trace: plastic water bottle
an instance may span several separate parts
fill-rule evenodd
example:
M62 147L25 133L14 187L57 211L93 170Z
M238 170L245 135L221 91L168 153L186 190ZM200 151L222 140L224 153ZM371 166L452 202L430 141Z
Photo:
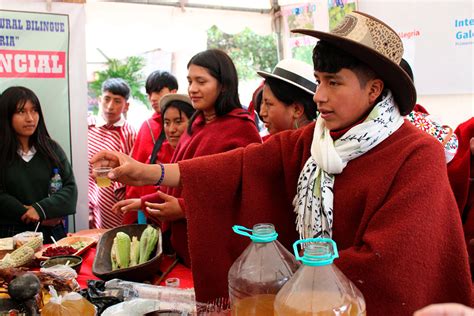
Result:
M275 231L273 224L256 224L252 230L241 226L234 226L233 230L238 234L249 237L253 241L236 260L228 272L229 291L232 315L237 316L252 315L269 316L273 316L273 309L275 296L280 289L290 278L298 268L299 264L291 253L279 243L276 239L278 235ZM252 232L251 236L248 232Z
M54 168L53 171L53 175L51 179L50 178L49 191L48 190L49 196L61 190L62 188L62 179L59 173L59 169L58 168Z
M350 280L333 264L333 260L338 257L337 247L333 240L325 238L302 239L294 243L294 248L296 259L301 260L303 264L294 275L282 288L276 297L274 306L275 310L275 315L282 315L289 316L293 315L306 316L366 316L366 305L362 294ZM298 255L297 245L305 242L304 253L303 257Z

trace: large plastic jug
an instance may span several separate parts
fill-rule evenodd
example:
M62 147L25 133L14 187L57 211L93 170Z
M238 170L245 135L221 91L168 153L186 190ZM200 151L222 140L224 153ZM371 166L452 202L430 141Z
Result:
M338 253L336 245L333 240L326 238L315 238L296 241L293 246L296 259L301 260L303 264L289 281L282 287L275 300L275 315L282 315L289 316L293 315L304 316L308 315L317 316L347 316L366 315L366 305L362 294L350 280L333 264L333 260L338 257ZM304 243L304 255L299 257L297 245Z
M276 239L278 235L275 231L273 224L262 223L254 225L253 230L240 226L233 226L234 232L249 237L253 241L236 260L230 268L228 276L230 298L232 315L236 316L251 315L273 316L273 312L274 301L276 294L280 289L290 278L298 268L299 264L291 253L279 243Z

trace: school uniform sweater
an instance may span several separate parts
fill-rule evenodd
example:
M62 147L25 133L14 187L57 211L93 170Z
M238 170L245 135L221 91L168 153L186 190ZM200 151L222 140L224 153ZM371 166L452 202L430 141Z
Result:
M106 125L102 118L98 118L90 117L88 131L88 161L94 155L101 150L109 150L121 152L127 154L131 152L136 136L136 131L123 118L113 125ZM122 216L114 213L111 209L116 202L125 198L125 185L118 182L114 182L108 187L100 188L96 185L95 180L92 176L92 168L89 164L89 189L88 193L89 205L89 210L92 217L91 228L112 228L121 225L122 221Z
M9 225L14 226L16 231L21 231L34 230L36 224L25 225L21 220L21 216L25 213L27 209L24 205L30 205L34 207L40 217L40 220L58 218L68 215L75 214L76 210L77 196L77 189L71 166L64 152L57 144L54 149L64 167L53 166L47 158L38 151L34 155L30 161L26 162L18 155L14 160L11 165L3 166L0 175L0 225L5 226ZM48 197L49 184L53 174L53 168L59 168L59 173L61 177L63 186L61 190Z
M198 116L193 123L192 134L186 133L182 135L171 161L172 163L212 154L224 152L253 143L261 143L261 139L254 123L247 111L240 109L235 109L225 115L217 118L209 123L205 123L203 116ZM177 254L184 262L188 266L192 265L189 258L187 228L186 219L174 221L169 223L171 230L171 242ZM181 188L169 188L164 192L177 198L184 212L186 212L187 208L186 199L181 199ZM145 201L156 202L161 202L157 194L142 197L142 209L145 209L144 204Z
M454 302L471 305L471 285L466 248L463 239L461 222L454 198L449 186L443 150L436 140L405 121L398 130L372 150L349 162L341 174L335 176L333 237L339 249L339 258L333 262L362 292L367 302L367 315L410 315L416 310L431 303ZM273 223L279 235L278 240L289 249L298 238L292 201L296 193L297 179L309 156L314 129L314 123L300 129L276 134L261 145L252 145L226 153L179 162L183 190L182 197L186 200L189 248L197 301L205 301L228 296L227 274L231 265L247 246L250 241L233 233L232 225L251 227L257 223Z

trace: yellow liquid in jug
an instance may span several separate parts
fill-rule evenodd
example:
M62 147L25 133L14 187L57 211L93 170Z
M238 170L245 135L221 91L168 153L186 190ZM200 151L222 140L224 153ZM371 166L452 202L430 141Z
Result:
M111 180L107 177L96 177L96 182L99 187L107 187L111 185Z
M287 299L285 307L279 304L275 310L275 316L336 316L366 316L366 310L360 310L357 302L348 299L338 304L338 307L334 308L332 303L340 300L333 295L335 294L327 292L329 293L318 293L318 301L322 302L318 307L318 311L305 311L304 308L312 299L313 293L300 293L291 297L289 301Z
M276 295L274 294L260 294L239 300L233 305L231 314L234 316L274 316L274 302Z

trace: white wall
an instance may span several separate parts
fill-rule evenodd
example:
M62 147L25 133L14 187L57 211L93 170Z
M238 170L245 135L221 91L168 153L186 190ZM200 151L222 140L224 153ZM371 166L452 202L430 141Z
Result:
M388 0L358 0L358 10L373 15L385 22L397 32L412 35L402 37L405 50L404 56L411 65L414 73L415 83L418 93L418 103L423 106L442 123L449 125L453 128L474 116L474 39L458 40L455 35L459 31L468 31L469 27L460 28L455 26L455 21L473 18L474 4L473 0L427 1ZM471 25L470 29L474 30Z
M69 15L70 27L69 70L70 108L71 134L72 162L74 173L78 188L78 195L77 212L75 217L76 223L76 230L84 229L88 228L88 202L87 198L88 180L87 141L87 97L86 74L85 43L85 11L83 5L75 4L51 3L51 10L49 11L47 5L44 1L25 0L19 1L14 1L0 0L0 9L9 10L52 13L65 14ZM55 134L51 136L55 139Z

